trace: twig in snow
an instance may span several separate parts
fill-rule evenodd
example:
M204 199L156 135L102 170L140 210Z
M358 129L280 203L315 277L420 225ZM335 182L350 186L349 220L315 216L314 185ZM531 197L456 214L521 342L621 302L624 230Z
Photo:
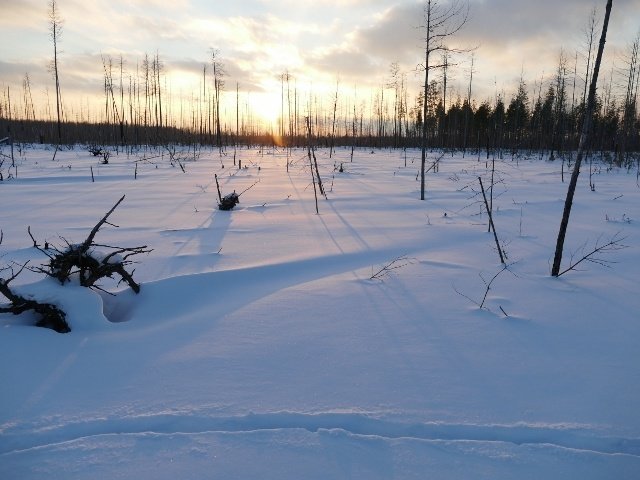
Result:
M415 260L405 255L401 256L397 257L388 263L383 266L377 271L370 276L370 280L377 279L381 279L389 274L393 270L401 268L409 264L413 264Z
M482 300L478 302L472 298L465 294L461 292L453 285L453 288L456 293L466 298L481 309L485 308L485 304L487 297L492 285L497 278L502 273L506 270L515 275L509 268L513 263L511 264L503 264L502 268L488 281L483 277L481 273L479 275L485 285L485 289ZM501 306L500 308L505 315L505 316L509 316L504 311Z

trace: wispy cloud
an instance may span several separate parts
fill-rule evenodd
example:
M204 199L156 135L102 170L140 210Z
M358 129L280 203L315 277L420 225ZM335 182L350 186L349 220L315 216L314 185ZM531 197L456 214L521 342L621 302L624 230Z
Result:
M177 77L169 80L188 88L189 81L197 90L203 65L209 62L209 48L218 48L226 66L229 84L240 83L244 88L256 91L277 87L277 76L287 70L300 82L335 84L335 79L365 87L384 83L391 62L399 62L412 88L419 88L420 74L414 74L422 60L422 2L415 0L245 0L241 2L212 2L205 0L58 0L65 29L59 46L63 89L88 95L92 89L101 94L102 73L101 54L123 55L128 75L133 74L144 53L159 54L165 63L167 75ZM485 97L514 88L523 69L528 80L539 79L543 72L550 74L556 66L560 48L564 47L570 57L581 48L584 26L593 4L584 0L471 0L471 17L454 42L460 46L477 46L474 89ZM51 79L46 67L52 56L48 27L46 2L38 0L13 0L4 4L0 24L0 83L19 84L27 70L38 90L46 88ZM617 0L613 12L608 45L608 59L613 50L622 48L636 34L640 0ZM467 55L454 59L459 65L451 71L453 85L464 85L468 76L469 59Z

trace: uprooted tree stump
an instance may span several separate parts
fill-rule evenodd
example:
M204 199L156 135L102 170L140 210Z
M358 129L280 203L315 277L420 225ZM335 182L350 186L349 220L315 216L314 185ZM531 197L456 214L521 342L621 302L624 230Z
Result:
M218 209L227 211L233 209L239 202L239 196L246 192L259 182L256 182L246 189L240 193L236 193L235 190L231 193L228 194L223 197L221 194L221 192L218 180L217 174L214 175L215 178L219 201L218 205Z
M235 191L226 195L220 199L218 206L220 210L230 210L234 208L239 202L239 196Z
M124 194L93 228L86 239L81 244L71 244L64 239L67 248L50 247L46 241L44 247L40 247L28 227L28 233L35 247L49 258L48 264L33 268L29 268L26 261L16 273L13 267L0 268L0 272L9 270L11 275L8 279L0 278L0 293L10 301L8 305L0 305L0 313L12 313L17 315L30 310L40 316L35 325L52 329L60 333L70 333L71 329L66 319L66 313L60 306L51 303L41 302L30 296L22 296L8 285L26 268L34 272L42 273L57 280L63 285L73 280L78 282L81 286L104 291L97 283L102 278L112 278L117 274L135 293L139 293L141 287L133 278L133 271L129 272L126 267L134 263L130 257L151 251L147 246L131 247L117 247L93 243L98 230L105 224L114 225L106 220L124 199ZM0 244L3 238L0 230Z
M150 252L147 246L127 247L117 247L93 243L94 239L99 230L105 223L113 225L106 220L124 199L124 194L93 228L83 243L77 244L71 244L64 240L67 245L63 250L56 247L40 248L35 240L31 237L34 242L34 246L50 258L48 265L35 269L35 270L57 279L62 285L77 276L81 286L103 290L95 283L104 278L112 278L116 273L137 294L140 290L140 286L133 278L133 271L129 273L125 267L134 263L130 258L136 255Z

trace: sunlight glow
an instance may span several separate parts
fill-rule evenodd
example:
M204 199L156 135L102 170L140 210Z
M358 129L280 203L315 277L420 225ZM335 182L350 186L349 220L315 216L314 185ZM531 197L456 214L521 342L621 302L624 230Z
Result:
M250 100L250 107L256 116L264 122L273 126L276 126L281 114L281 97L280 93L267 92L251 93Z

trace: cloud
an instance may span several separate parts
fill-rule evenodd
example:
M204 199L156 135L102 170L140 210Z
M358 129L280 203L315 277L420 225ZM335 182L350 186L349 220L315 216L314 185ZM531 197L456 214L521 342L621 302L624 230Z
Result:
M422 79L418 68L423 55L423 2L416 0L246 0L240 2L211 2L207 0L59 0L60 13L64 20L64 32L59 46L63 92L101 97L103 71L100 54L123 55L127 74L134 74L145 53L160 55L169 82L185 90L197 91L201 82L203 64L209 63L209 47L218 47L226 68L228 84L256 92L279 88L278 75L288 70L299 83L313 84L315 89L333 91L337 77L342 84L357 84L359 90L386 82L391 62L398 62L412 90L417 91ZM593 4L586 0L470 0L471 15L466 25L451 41L450 45L479 46L475 53L474 93L483 98L493 96L496 91L515 89L521 73L532 84L544 73L550 77L557 64L560 48L564 47L570 60L581 47L584 27ZM0 82L12 84L12 91L18 92L25 73L29 72L35 89L44 90L52 81L46 67L53 54L48 34L47 5L41 0L13 0L5 4L0 22L3 40L0 44ZM607 64L635 37L640 0L615 0L604 59ZM466 90L470 55L461 55L453 60L460 65L450 70L450 83ZM598 0L598 21L603 16L604 4ZM448 0L439 0L445 6Z
M32 62L7 62L0 59L0 72L4 80L12 79L13 83L21 82L25 75L25 73L41 71L44 71L43 66Z
M29 23L24 20L39 18L44 25L47 19L47 9L45 4L32 0L11 0L13 1L3 3L0 18L0 26L11 28L16 25L23 27L30 27ZM32 23L31 28L35 27Z
M523 42L538 41L541 50L550 46L559 48L562 44L568 46L581 41L586 23L593 7L597 7L597 19L600 26L604 13L604 2L577 0L546 0L524 1L498 0L471 0L471 16L468 23L460 33L460 37L465 40L480 41L482 45L493 45L516 44ZM627 28L618 28L626 22L628 17L637 18L640 7L640 0L617 0L613 8L608 35L611 40Z
M370 26L357 28L352 34L351 41L367 54L383 59L388 63L392 61L399 61L405 63L411 62L420 57L421 39L422 7L417 4L395 6L386 10L378 16L377 21Z
M321 79L328 82L334 82L337 77L344 83L359 83L361 86L374 85L378 84L380 80L380 68L375 59L359 51L337 47L317 52L306 57L305 62L306 68L314 71L313 77L317 81Z

